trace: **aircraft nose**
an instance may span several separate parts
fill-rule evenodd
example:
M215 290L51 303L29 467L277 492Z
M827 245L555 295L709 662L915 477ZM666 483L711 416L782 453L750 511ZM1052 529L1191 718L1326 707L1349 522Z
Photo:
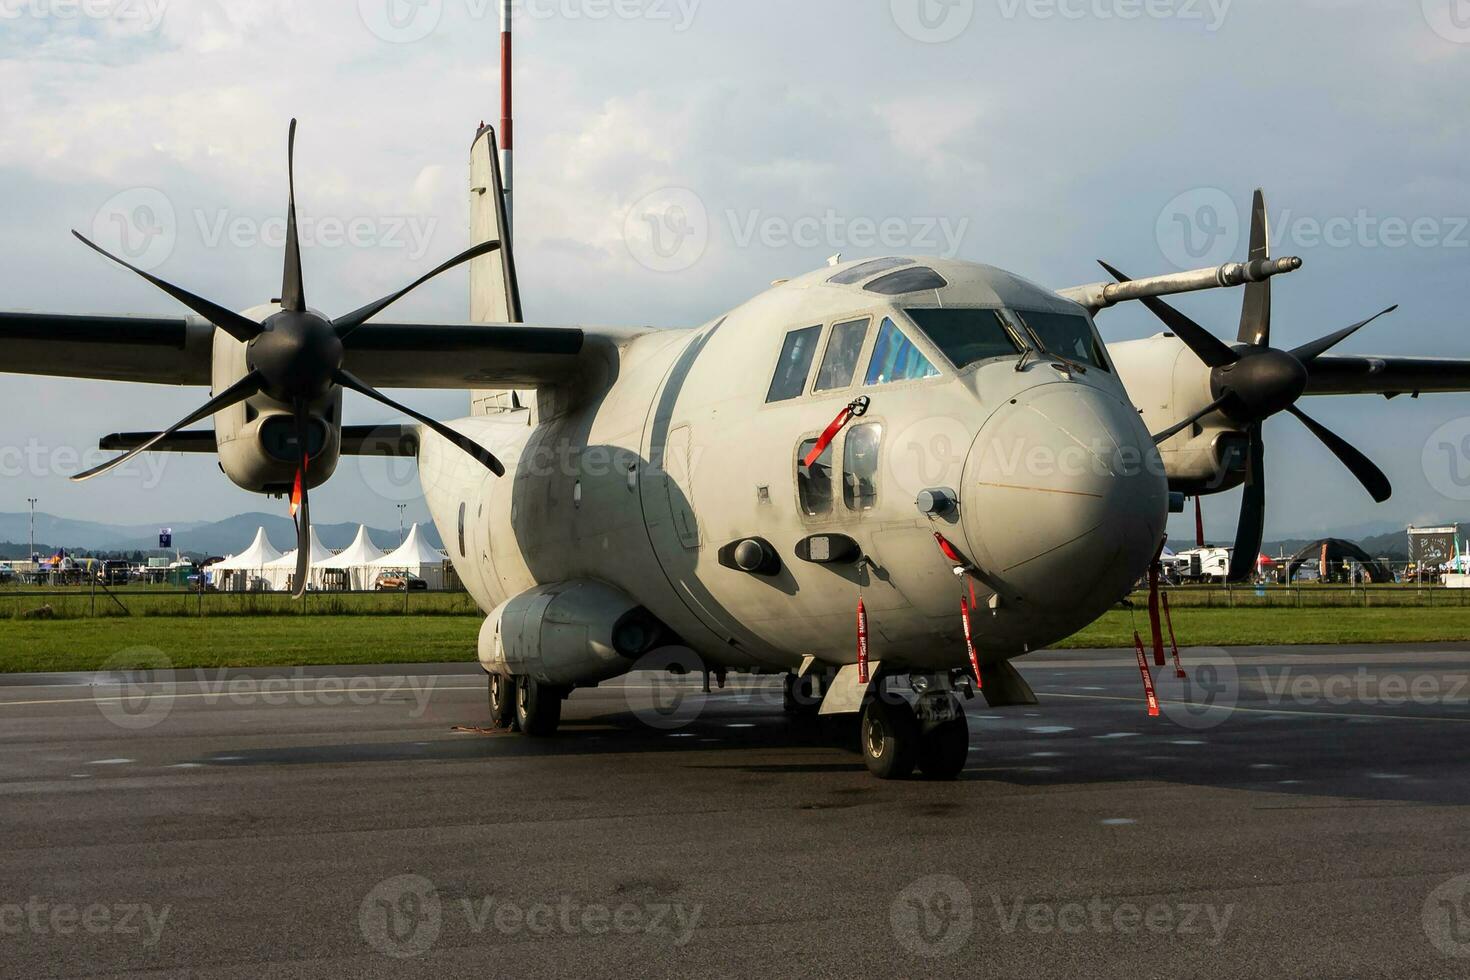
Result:
M1107 391L1076 382L1043 385L1025 392L996 412L980 431L966 463L964 497L965 531L983 568L1013 590L1031 609L1064 610L1088 622L1123 595L1146 571L1163 537L1168 509L1168 487L1158 453L1135 408Z

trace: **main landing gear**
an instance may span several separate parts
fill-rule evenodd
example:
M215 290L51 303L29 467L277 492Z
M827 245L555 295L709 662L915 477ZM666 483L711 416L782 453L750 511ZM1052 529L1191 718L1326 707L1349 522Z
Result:
M969 750L969 731L962 705L945 679L916 675L913 682L913 704L897 689L895 676L889 675L874 681L864 704L860 726L861 751L869 771L880 779L904 779L917 769L929 780L955 780L963 770Z
M554 734L560 723L563 702L570 692L567 688L545 684L528 677L514 677L490 672L488 676L488 700L492 724L495 728L517 730L531 737L546 737Z

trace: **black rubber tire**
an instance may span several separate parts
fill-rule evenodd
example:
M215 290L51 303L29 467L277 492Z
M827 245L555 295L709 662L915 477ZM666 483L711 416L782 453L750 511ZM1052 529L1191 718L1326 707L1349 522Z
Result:
M873 697L868 700L864 708L860 725L860 747L868 770L876 777L887 780L904 779L911 775L916 765L921 739L918 721L911 707L904 701Z
M942 723L923 733L920 740L917 765L927 780L948 781L957 779L964 769L969 753L969 728L965 717L962 712L955 720Z
M562 689L542 684L528 677L517 677L515 681L515 708L516 720L522 734L533 737L548 737L555 734L561 719L563 695Z
M514 679L509 676L491 672L488 676L488 701L492 727L504 730L513 730L517 728L515 685Z

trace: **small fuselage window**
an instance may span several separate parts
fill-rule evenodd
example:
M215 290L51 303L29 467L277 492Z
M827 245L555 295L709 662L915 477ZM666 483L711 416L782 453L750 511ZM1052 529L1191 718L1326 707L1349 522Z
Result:
M1029 329L1037 335L1048 352L1106 371L1110 370L1100 340L1088 319L1081 315L1062 313L1030 311L1016 311Z
M853 380L868 332L870 320L866 319L837 323L833 328L814 388L817 392L849 387Z
M833 483L833 449L830 443L812 467L806 467L805 460L816 447L818 440L814 438L803 441L797 451L797 486L802 513L808 517L820 517L832 513L834 500Z
M865 383L870 386L909 380L916 380L937 376L940 372L919 350L891 319L885 318L878 334Z
M848 510L861 512L875 509L878 501L878 481L880 454L883 431L881 423L869 423L851 428L846 436L844 455L844 502Z
M951 362L958 371L984 360L1001 357L1014 358L1022 351L1007 329L997 309L959 308L940 309L912 309L904 311Z
M770 403L798 398L805 392L806 384L815 355L822 328L818 325L793 331L787 334L766 401Z

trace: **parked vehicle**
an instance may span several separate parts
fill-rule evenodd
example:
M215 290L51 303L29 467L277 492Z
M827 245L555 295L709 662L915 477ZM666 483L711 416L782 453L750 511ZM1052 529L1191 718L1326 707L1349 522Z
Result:
M374 589L378 591L427 591L428 585L426 580L405 571L384 571L377 576L374 583Z

